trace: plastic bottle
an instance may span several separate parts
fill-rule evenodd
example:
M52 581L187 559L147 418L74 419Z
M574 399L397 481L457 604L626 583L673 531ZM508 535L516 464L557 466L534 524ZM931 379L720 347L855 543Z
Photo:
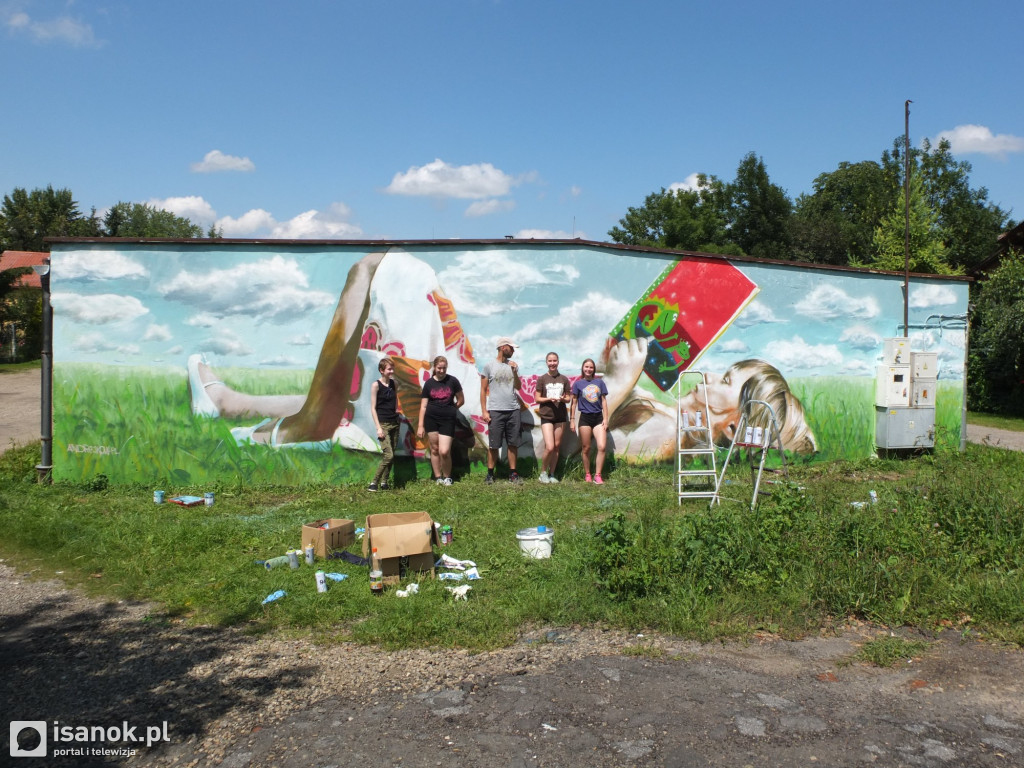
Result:
M376 595L382 594L384 590L383 580L383 576L380 558L376 546L372 550L371 560L370 583L371 592Z

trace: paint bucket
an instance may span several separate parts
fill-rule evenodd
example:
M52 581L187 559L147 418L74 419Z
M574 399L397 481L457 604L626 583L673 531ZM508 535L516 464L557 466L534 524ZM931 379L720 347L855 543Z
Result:
M551 556L553 540L553 531L544 526L522 529L516 535L521 550L524 555L537 559L545 559Z
M164 503L165 492L161 490L154 490L154 503L159 504Z
M214 504L215 496L213 492L206 492L204 495L204 500L205 506L213 506Z

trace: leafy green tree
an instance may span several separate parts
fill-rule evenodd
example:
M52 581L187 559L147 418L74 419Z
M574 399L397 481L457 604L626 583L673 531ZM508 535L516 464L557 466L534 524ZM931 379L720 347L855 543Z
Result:
M55 236L99 236L99 225L94 215L85 217L79 210L70 190L66 189L54 190L51 185L44 189L37 188L30 193L23 188L15 188L10 195L5 195L0 213L0 243L3 249L34 251L47 251L43 238Z
M925 138L921 149L910 148L911 177L921 177L922 191L930 208L936 213L946 249L946 259L953 270L959 272L969 270L991 255L996 238L1006 227L1009 219L1008 214L988 200L988 192L986 188L971 189L969 177L972 167L968 162L955 160L952 155L950 143L944 139L935 147ZM902 191L904 165L903 154L903 137L894 140L893 150L883 153L882 166L898 188Z
M1000 412L1009 415L1024 416L1024 255L1018 252L1005 257L1000 266L975 288L975 298L971 321L971 341L968 364L968 403L972 410Z
M777 259L792 259L789 221L792 211L792 203L783 189L771 182L763 160L751 151L740 161L734 181L729 185L731 218L730 239L748 255Z
M910 186L909 231L907 226L907 212L905 202L901 200L881 222L875 231L873 242L876 253L870 262L856 266L868 266L884 270L903 271L908 263L911 272L931 274L953 274L961 272L948 263L947 250L943 240L944 233L939 223L938 216L930 206L923 192L923 183L919 177L912 177ZM909 252L907 246L907 232L909 232Z
M898 189L898 180L891 177L878 162L871 161L852 163L842 162L835 171L820 174L813 182L813 193L801 195L796 202L791 224L794 258L812 262L837 265L869 262L874 254L874 233L882 218L890 212Z
M648 196L643 206L629 208L625 217L609 233L613 240L624 244L712 252L722 252L731 245L728 237L729 215L729 194L727 186L715 177L699 174L696 189L661 190Z
M108 210L103 219L103 235L111 237L145 237L200 238L204 236L204 231L201 226L192 223L189 219L177 216L171 212L141 203L119 202Z

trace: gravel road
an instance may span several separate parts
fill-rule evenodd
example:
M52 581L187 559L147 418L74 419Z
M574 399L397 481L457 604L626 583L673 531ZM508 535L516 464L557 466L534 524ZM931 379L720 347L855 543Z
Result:
M885 670L854 661L853 654L865 640L889 635L885 628L853 623L827 635L789 642L766 634L745 642L701 644L676 638L577 628L534 628L511 647L488 653L428 650L392 652L345 643L319 644L308 638L252 636L241 630L188 626L144 604L95 600L62 585L57 574L0 563L0 701L24 752L41 746L32 729L16 721L43 722L47 760L14 764L54 766L284 766L328 768L345 765L436 766L949 766L1007 766L1024 764L1024 651L976 641L966 630L927 637L901 631L905 636L930 643L921 657ZM0 374L0 448L33 439L38 428L38 375ZM14 375L28 394L18 405ZM987 430L989 442L1005 446L1004 437Z

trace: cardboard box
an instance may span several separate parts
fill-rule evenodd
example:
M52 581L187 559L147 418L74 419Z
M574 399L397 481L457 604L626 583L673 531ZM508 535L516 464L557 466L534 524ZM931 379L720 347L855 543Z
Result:
M354 521L346 519L324 519L302 525L302 550L311 542L314 546L315 556L325 559L332 551L343 549L351 545L355 540L355 528ZM322 527L326 524L326 528Z
M434 559L433 547L440 545L435 524L427 512L416 512L373 514L367 516L362 549L364 557L371 558L373 548L377 548L377 553L381 561L385 584L396 584L402 576L415 572L434 574Z

